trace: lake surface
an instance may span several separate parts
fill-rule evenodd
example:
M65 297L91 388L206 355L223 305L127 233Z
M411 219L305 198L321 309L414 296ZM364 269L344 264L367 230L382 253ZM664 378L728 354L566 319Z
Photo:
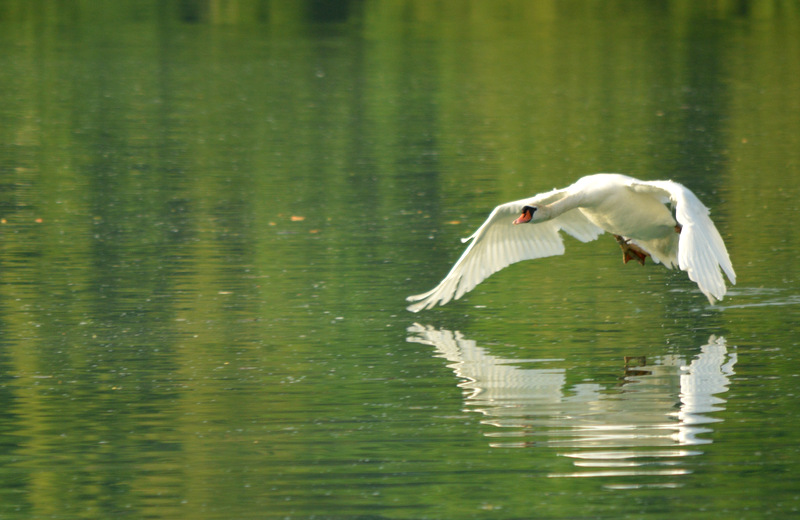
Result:
M715 2L211 1L36 2L2 0L0 12L0 519L94 518L231 519L678 518L789 518L800 510L800 227L800 8L790 1ZM707 204L727 246L739 279L722 302L712 307L684 273L621 261L620 249L608 235L586 245L566 237L567 255L513 265L443 308L411 314L404 297L433 288L463 251L459 238L469 236L497 204L568 184L600 170L683 182Z

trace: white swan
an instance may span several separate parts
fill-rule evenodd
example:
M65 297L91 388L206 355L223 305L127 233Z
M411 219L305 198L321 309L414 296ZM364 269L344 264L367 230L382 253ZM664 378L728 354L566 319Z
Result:
M459 298L489 276L510 264L524 260L564 254L564 245L558 231L562 230L585 243L606 232L613 234L622 248L625 263L633 257L642 264L647 256L670 268L677 266L687 273L712 304L725 296L726 288L720 269L724 271L731 283L735 284L735 274L722 238L708 215L709 211L687 187L672 181L643 181L621 174L596 174L583 177L569 187L539 194L533 197L500 205L494 209L488 218L472 236L461 241L472 241L445 278L431 291L406 298L412 303L407 309L414 312Z

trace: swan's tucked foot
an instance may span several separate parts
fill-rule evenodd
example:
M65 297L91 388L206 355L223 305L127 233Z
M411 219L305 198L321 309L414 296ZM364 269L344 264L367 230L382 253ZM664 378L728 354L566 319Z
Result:
M631 259L636 259L641 265L645 265L645 259L650 255L636 245L627 240L623 237L619 235L614 235L614 237L622 249L623 255L623 261L626 265Z

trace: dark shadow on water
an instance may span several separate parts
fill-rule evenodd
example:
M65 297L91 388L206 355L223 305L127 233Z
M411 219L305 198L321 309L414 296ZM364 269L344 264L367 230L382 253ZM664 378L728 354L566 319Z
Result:
M709 425L722 420L711 414L724 409L725 401L718 395L727 392L737 359L735 348L728 346L724 338L711 336L695 356L668 354L653 358L635 357L620 359L620 377L617 385L585 379L575 384L568 384L569 363L564 359L502 359L458 332L415 324L408 329L408 341L434 346L434 356L446 359L457 377L464 394L465 411L483 415L482 423L493 427L485 432L493 448L511 449L516 448L553 449L557 455L571 459L575 470L549 475L553 477L603 477L605 487L616 489L651 487L671 488L682 485L679 477L692 472L688 457L703 455L699 446L711 443Z

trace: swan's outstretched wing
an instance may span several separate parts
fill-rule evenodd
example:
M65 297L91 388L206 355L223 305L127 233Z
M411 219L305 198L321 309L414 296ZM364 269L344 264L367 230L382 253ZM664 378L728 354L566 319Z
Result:
M531 198L502 204L494 209L488 218L472 236L461 241L472 241L445 278L433 289L425 293L408 297L408 301L417 302L407 307L412 312L445 304L454 298L458 299L492 274L513 263L525 260L564 254L564 245L558 231L562 229L576 238L585 242L595 239L604 231L592 223L577 210L569 211L552 220L534 224L513 225L513 218L518 217L524 205L549 204L564 197L566 190L554 190Z
M720 301L726 293L726 286L720 270L724 271L731 283L735 285L736 277L726 247L718 231L709 216L709 210L687 187L672 181L635 181L630 185L634 190L653 194L661 198L663 202L671 202L675 208L676 219L682 227L680 234L678 249L678 264L681 270L686 271L690 279L695 282L713 305L715 298Z

